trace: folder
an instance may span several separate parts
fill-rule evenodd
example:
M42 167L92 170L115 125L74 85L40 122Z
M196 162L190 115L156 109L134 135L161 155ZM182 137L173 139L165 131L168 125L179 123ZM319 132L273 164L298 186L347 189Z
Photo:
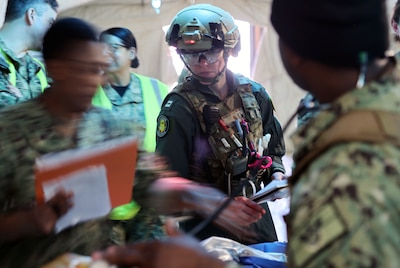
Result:
M138 143L136 137L129 136L108 141L96 144L87 148L72 149L55 153L47 154L36 159L35 172L35 186L37 201L40 203L45 201L45 197L43 189L43 185L47 182L54 180L58 180L71 174L75 174L93 167L104 167L106 171L109 197L111 202L111 207L116 207L123 204L129 203L131 200L132 190L136 167Z

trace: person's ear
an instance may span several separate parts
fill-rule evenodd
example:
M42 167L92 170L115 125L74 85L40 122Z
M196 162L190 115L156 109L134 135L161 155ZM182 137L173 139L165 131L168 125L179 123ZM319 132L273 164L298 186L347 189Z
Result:
M130 60L134 60L136 57L136 48L132 47L130 48L129 49L129 58Z
M399 35L399 26L397 22L393 19L391 21L391 25L394 32L398 35Z
M26 21L28 24L29 25L33 25L33 24L36 19L37 14L35 9L33 8L29 8L25 13L25 17Z

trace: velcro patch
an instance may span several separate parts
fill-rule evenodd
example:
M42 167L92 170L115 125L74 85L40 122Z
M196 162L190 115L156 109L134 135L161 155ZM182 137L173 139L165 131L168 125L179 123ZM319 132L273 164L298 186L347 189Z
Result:
M169 119L165 116L164 115L160 115L158 118L157 123L157 136L161 138L162 137L164 137L167 133L169 129L170 125Z
M174 102L173 100L169 100L164 104L163 108L165 108L170 109L172 106Z

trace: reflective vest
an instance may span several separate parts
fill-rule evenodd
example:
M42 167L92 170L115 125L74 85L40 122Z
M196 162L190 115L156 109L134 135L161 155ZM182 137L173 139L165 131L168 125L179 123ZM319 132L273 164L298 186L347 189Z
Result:
M37 79L38 78L41 85L42 91L44 91L49 85L47 79L47 77L44 71L45 69L44 64L39 60L35 58L31 57L41 68L36 75ZM17 71L14 65L8 55L0 48L0 50L3 54L4 58L8 64L9 72L10 70L9 77L9 81L11 85L16 86L16 75Z
M144 76L137 74L132 74L139 79L142 91L143 97L144 112L145 116L146 126L145 136L144 138L143 147L146 151L151 152L155 151L156 143L156 125L157 119L163 100L168 93L169 89L168 86L162 83L156 79ZM94 97L92 103L93 105L112 110L112 104L101 86L100 86Z

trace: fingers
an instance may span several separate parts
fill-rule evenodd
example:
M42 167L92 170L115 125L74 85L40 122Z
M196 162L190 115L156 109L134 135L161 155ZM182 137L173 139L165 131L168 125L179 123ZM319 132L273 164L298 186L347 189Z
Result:
M253 211L257 213L265 214L266 212L264 208L255 202L245 197L241 196L237 197L236 196L235 200L241 202L247 207L251 209Z
M241 226L246 226L259 220L265 212L265 211L261 206L250 200L244 197L236 197L234 201L228 206L228 208L223 211L220 217L223 218L223 217Z
M93 261L94 260L102 259L111 264L115 264L121 266L131 266L146 267L142 265L144 265L146 261L146 255L141 251L136 249L135 244L129 245L123 247L119 246L112 246L103 251L99 251L92 254Z
M170 218L165 221L165 230L167 235L170 236L179 236L184 234L179 230L179 228L178 224L176 220L177 219Z

